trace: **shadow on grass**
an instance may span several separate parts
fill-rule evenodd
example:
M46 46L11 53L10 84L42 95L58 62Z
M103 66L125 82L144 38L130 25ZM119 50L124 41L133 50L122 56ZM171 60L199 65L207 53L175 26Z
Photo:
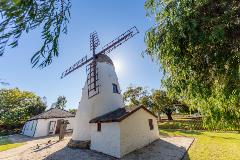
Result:
M12 143L9 139L5 138L1 138L0 141L0 147L1 145L12 144Z
M10 140L5 138L1 138L3 139L0 139L0 152L8 150L14 148L24 145L26 143L14 143Z

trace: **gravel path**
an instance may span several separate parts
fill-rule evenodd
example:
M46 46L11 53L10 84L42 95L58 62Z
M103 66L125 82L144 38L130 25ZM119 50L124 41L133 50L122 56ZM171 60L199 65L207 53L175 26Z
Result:
M27 141L26 145L6 151L0 152L0 160L38 160L42 159L47 160L76 160L74 159L83 160L113 160L117 159L112 157L104 154L89 150L73 149L66 147L67 144L71 137L69 136L65 137L65 139L59 142L57 136L53 137L49 137L38 139L24 139ZM190 138L182 137L165 137L156 141L150 145L139 150L132 152L121 159L126 160L147 159L150 160L180 160L184 155L189 147L192 143L194 139ZM49 139L52 142L48 143Z

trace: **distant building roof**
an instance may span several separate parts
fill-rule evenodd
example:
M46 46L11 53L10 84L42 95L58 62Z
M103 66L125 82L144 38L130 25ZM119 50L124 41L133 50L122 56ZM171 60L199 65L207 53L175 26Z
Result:
M67 111L60 109L54 108L52 108L44 112L29 119L28 121L39 119L43 119L58 118L63 118L74 117L75 115Z
M146 108L144 106L140 106L138 107L134 108L136 109L131 110L125 107L123 108L119 108L115 110L98 117L95 118L89 121L91 122L88 123L97 123L114 122L120 122L137 111L140 109L143 109L155 117L158 117Z

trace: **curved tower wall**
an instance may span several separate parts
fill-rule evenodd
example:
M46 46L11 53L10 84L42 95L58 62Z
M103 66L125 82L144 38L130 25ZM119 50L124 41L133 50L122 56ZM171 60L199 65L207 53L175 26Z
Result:
M120 88L114 66L111 64L107 62L97 62L98 74L98 78L97 85L100 85L99 89L100 93L95 96L91 98L88 98L88 89L87 82L85 82L85 85L82 91L82 95L81 100L79 104L78 110L76 114L72 139L74 140L78 140L83 141L90 140L90 126L89 121L94 118L97 117L121 107L123 107L123 98L120 92ZM119 93L113 93L113 84L116 84L118 89Z

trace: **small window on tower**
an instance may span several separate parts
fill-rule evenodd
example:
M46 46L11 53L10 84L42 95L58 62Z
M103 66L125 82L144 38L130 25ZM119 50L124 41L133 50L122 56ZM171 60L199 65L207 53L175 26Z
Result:
M151 119L149 119L149 124L150 130L153 130L154 128L153 124L153 120Z
M119 87L115 84L111 84L113 85L113 93L119 93L118 88Z
M101 132L101 123L97 123L97 131L100 132Z

